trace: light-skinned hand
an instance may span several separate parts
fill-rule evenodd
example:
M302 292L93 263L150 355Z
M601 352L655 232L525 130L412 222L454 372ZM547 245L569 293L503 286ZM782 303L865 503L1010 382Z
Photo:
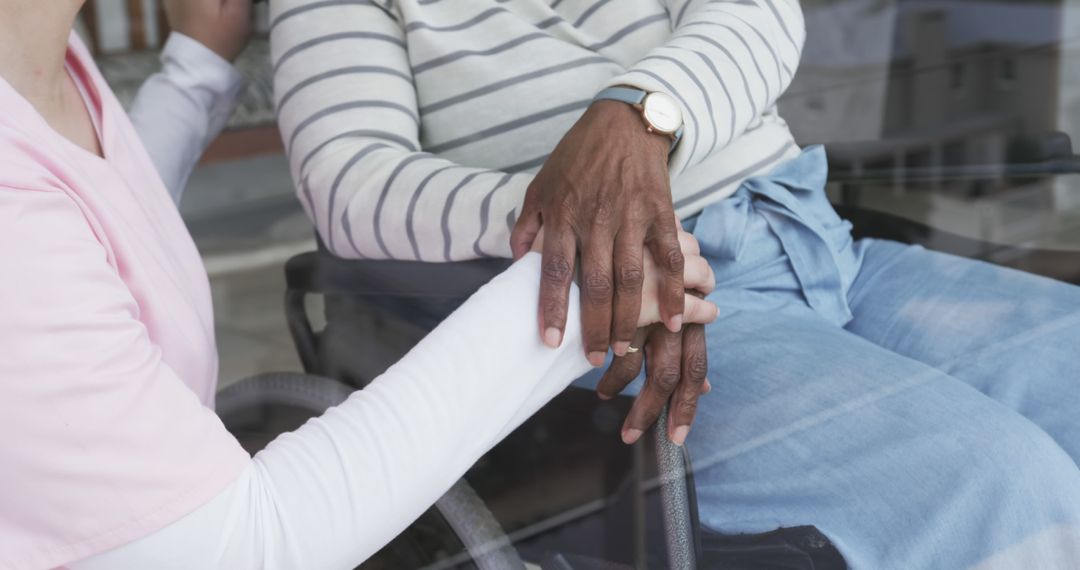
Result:
M252 0L164 0L164 6L169 23L172 29L198 41L228 61L233 62L246 46L252 31Z

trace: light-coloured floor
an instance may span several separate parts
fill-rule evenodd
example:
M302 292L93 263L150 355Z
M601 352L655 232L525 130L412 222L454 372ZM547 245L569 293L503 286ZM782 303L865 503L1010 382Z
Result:
M288 257L315 248L310 223L294 196L286 162L283 157L273 156L201 167L193 176L181 207L182 212L202 253L211 280L216 320L222 385L259 373L278 371L297 371L301 368L286 326L283 307L285 284L283 266Z

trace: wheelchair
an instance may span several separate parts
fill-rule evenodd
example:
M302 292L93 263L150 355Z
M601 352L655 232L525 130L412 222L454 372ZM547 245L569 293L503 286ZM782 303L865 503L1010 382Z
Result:
M478 494L466 479L460 480L427 514L361 568L550 568L564 570L603 568L846 568L844 560L827 539L812 527L788 528L760 535L720 536L698 526L691 463L686 451L655 431L629 449L618 443L618 426L629 407L629 397L603 403L588 391L570 389L502 443L467 476L486 492ZM473 292L510 264L505 260L489 259L443 264L391 261L349 261L336 258L322 249L291 258L286 265L285 309L291 334L306 373L265 375L230 385L218 395L218 413L249 451L256 451L276 435L343 401L354 389L360 389L399 358ZM862 206L869 186L896 180L898 171L852 167L846 147L829 148L831 197L839 214L853 223L855 238L871 237L924 245L935 250L1014 265L1038 273L1041 266L1055 268L1052 276L1080 285L1080 253L997 245L939 230L889 213ZM489 479L510 461L540 466L560 460L559 454L602 454L609 467L602 496L507 532L484 496L493 485ZM966 166L903 170L904 183L948 180L971 182L977 192L981 181L997 179L1035 179L1080 173L1080 157L1073 154L1070 139L1059 132L1020 141L1027 152L1003 167ZM596 517L621 530L621 538L605 537L607 557L590 556L548 539L540 549L528 543L546 532ZM583 452L572 445L578 425L560 426L567 418L552 413L561 407L589 420L602 437L593 439ZM553 433L558 443L537 451L537 434ZM319 328L319 310L311 302L315 296L323 298L325 323ZM1038 266L1024 265L1030 259L1042 260ZM1076 268L1063 275L1061 268Z

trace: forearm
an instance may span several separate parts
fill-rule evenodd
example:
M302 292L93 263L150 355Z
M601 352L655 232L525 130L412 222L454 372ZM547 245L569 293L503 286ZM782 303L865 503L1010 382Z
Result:
M506 170L467 167L423 152L420 142L420 115L415 84L399 18L388 9L375 4L324 5L314 9L302 0L282 0L271 3L273 25L272 38L278 115L298 195L329 249L341 258L420 260L442 262L494 256L509 257L509 229L532 175L510 172L512 165L504 165Z
M540 271L539 255L531 254L477 293L393 368L346 402L291 433L279 437L253 459L251 468L224 493L188 517L137 542L70 567L76 570L140 568L345 568L355 566L394 537L426 509L487 450L586 370L578 325L569 326L561 349L548 349L541 344L535 329L536 286ZM569 323L578 323L577 305L572 303Z
M446 262L488 257L510 257L509 232L532 175L511 175L501 172L465 167L428 155L406 151L379 143L363 141L358 149L350 148L331 153L324 159L306 169L299 188L301 199L325 243L334 254L342 258L387 259ZM358 142L350 140L347 145L353 148Z
M625 73L612 79L608 86L631 85L647 91L663 91L674 95L683 108L686 123L683 138L672 157L671 170L676 175L732 143L765 112L771 108L790 83L798 66L805 34L801 9L795 0L673 0L667 4L674 32L668 43L652 50Z
M198 42L174 31L161 53L163 68L146 81L137 95L129 112L131 119L153 162L175 201L179 202L189 177L207 147L224 128L245 85L244 79L232 65Z

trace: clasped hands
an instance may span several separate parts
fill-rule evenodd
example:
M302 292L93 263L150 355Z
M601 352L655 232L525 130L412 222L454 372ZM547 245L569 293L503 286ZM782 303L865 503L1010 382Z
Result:
M617 396L646 366L646 384L636 399L622 429L622 441L632 444L656 421L664 406L671 402L667 434L677 445L684 443L696 413L698 397L709 390L704 325L715 320L719 310L699 297L710 293L715 285L714 274L699 250L696 240L679 226L673 210L668 169L669 139L648 132L637 110L616 100L594 102L558 145L528 189L520 217L511 235L511 246L516 259L533 249L543 254L538 314L541 337L549 347L561 344L566 322L569 291L576 273L580 282L583 337L587 356L594 367L603 365L609 346L616 356L597 387L601 399Z

